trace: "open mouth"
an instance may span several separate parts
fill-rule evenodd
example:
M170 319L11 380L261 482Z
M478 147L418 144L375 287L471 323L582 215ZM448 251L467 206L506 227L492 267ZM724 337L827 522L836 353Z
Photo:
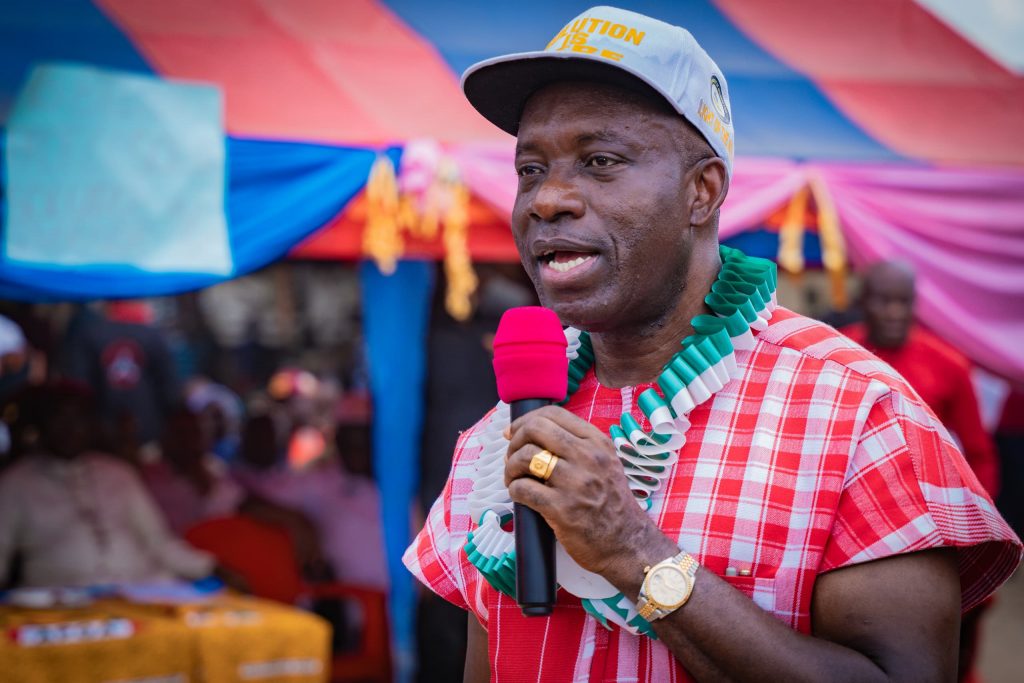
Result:
M550 250L542 254L539 260L546 267L559 273L566 273L586 265L596 257L596 254L580 252Z

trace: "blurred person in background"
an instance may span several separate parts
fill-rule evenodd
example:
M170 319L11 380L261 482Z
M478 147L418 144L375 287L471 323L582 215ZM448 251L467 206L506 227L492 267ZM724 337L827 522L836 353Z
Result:
M33 389L19 403L19 416L15 433L24 455L0 477L0 585L8 582L13 558L20 558L20 586L74 586L151 581L173 578L196 579L210 575L216 568L214 558L175 538L134 470L113 457L91 450L95 437L95 417L93 397L87 388L68 383Z
M107 429L112 431L123 415L128 414L134 419L139 443L146 444L160 438L164 418L180 400L180 389L172 356L160 331L152 325L152 313L144 302L109 302L101 315L82 307L69 327L65 344L64 372L67 377L85 383L96 391L99 412Z
M0 400L10 397L28 382L30 367L29 357L30 351L26 338L20 326L5 316L0 315Z
M982 423L981 414L970 372L970 363L960 352L914 322L915 273L908 264L892 261L874 263L864 272L860 300L863 322L845 327L840 331L879 357L902 375L958 441L968 463L989 495L995 499L1000 487L999 465L992 440ZM960 639L959 674L961 681L974 680L974 662L977 649L981 616L992 599L962 616Z
M29 348L21 328L7 317L0 315L0 405L21 390L29 380ZM7 463L12 454L13 444L11 425L17 414L5 409L4 414L0 416L0 468Z
M990 496L995 497L999 487L999 469L992 442L982 423L981 414L970 373L970 363L960 352L914 322L915 276L909 265L888 261L874 264L864 272L860 303L864 317L863 322L842 328L842 332L890 365L905 378L941 421L958 439L967 461Z
M331 574L322 550L321 535L313 517L309 515L307 499L312 496L316 477L310 477L308 473L294 470L289 467L285 458L285 445L271 415L255 415L247 420L243 427L238 459L231 468L231 475L241 486L248 501L260 501L240 510L263 521L285 528L292 540L298 560L304 573L308 578L319 580L330 578Z
M371 475L371 431L368 424L344 423L336 427L335 440L338 457L336 461L327 461L321 472L322 483L320 505L315 514L324 542L324 550L331 564L335 579L341 582L386 592L390 585L384 548L381 521L379 490Z
M186 390L186 404L190 412L199 416L204 436L211 452L226 463L231 463L236 458L240 442L243 413L242 403L238 395L225 386L203 379L191 381Z
M168 418L160 444L159 456L151 462L142 463L142 477L173 531L181 537L192 526L207 519L232 515L238 511L245 497L242 487L228 476L222 463L208 451L207 444L198 416L186 410L177 410Z
M301 512L278 505L260 496L250 493L231 476L223 462L210 451L209 442L201 426L201 417L181 408L169 417L156 457L142 465L142 477L173 531L181 537L192 527L209 519L239 515L282 529L292 540L300 563L313 566L322 561L318 533L315 527Z
M4 319L13 323L14 328L4 322L1 326L14 333L14 337L9 337L7 332L2 334L3 341L0 345L6 348L12 338L21 338L23 346L22 353L27 361L27 366L21 367L20 385L42 385L48 378L51 368L51 359L54 355L57 340L54 330L52 310L50 315L42 314L39 306L25 302L7 301L0 301L0 313ZM0 382L0 400L12 396L11 383L12 376L8 374L8 382Z
M369 436L367 426L344 424L340 426L333 437L340 457L322 457L298 466L286 457L286 447L278 436L271 416L259 416L249 420L244 428L239 460L232 473L249 495L290 511L311 522L316 534L324 563L312 578L328 578L377 590L386 590L388 581L380 523L379 492L369 473Z

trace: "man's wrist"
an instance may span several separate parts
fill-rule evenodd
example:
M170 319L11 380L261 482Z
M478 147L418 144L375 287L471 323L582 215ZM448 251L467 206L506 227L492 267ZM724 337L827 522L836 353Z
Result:
M644 568L658 563L677 554L679 550L678 546L674 543L658 529L652 525L651 531L631 543L610 562L603 576L607 580L628 598L635 601L638 596L645 577Z

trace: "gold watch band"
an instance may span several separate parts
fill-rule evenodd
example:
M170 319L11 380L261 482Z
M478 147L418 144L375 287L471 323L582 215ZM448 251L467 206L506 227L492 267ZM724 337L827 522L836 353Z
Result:
M638 611L638 614L644 619L649 621L651 616L657 608L652 602L648 601L642 605Z

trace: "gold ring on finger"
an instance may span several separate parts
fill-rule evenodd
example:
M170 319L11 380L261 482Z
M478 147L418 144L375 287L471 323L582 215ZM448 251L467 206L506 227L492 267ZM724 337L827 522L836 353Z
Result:
M535 477L546 482L550 477L559 459L556 455L545 449L538 452L531 459L529 466L530 473Z

